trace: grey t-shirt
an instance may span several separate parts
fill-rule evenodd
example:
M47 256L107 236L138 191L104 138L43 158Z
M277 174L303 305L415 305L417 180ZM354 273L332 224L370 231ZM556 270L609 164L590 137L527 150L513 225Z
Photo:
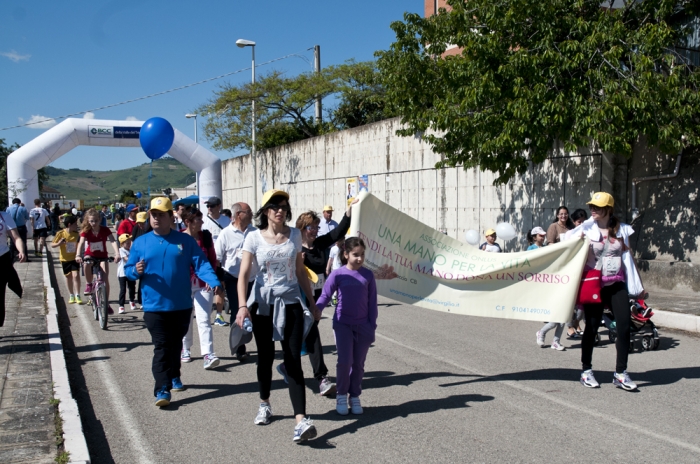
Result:
M246 236L242 249L253 254L253 263L257 265L258 273L256 277L256 286L284 288L291 288L299 286L296 275L296 264L297 254L302 251L301 234L299 230L291 227L289 239L282 244L268 244L262 236L260 230L255 230Z

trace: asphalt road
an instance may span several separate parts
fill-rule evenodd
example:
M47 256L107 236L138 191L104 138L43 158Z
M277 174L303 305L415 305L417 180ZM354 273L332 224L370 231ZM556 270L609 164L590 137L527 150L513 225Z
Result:
M338 416L334 400L319 397L308 359L302 361L307 379L307 412L315 422L320 436L300 446L292 443L294 422L288 393L279 375L274 372L272 399L274 421L268 426L253 425L258 405L254 344L250 361L242 365L227 351L228 328L214 327L215 348L222 364L214 371L203 371L196 334L192 362L183 366L184 392L174 392L170 408L155 408L150 367L152 349L140 310L111 318L108 329L102 332L87 306L67 305L71 336L66 345L68 361L91 455L94 463L275 462L357 462L364 459L379 462L589 462L595 460L626 462L699 462L700 436L696 431L700 412L700 338L685 333L664 331L658 352L636 352L630 356L629 371L639 386L639 392L626 392L612 387L615 351L605 335L593 358L600 389L586 389L577 381L580 373L580 342L564 340L565 352L537 347L534 336L540 324L470 317L430 311L381 299L377 338L368 355L362 402L366 412L360 416ZM320 323L328 367L334 372L335 356L330 318ZM111 267L112 299L115 310L118 287L115 265ZM62 296L67 294L65 282L56 266Z

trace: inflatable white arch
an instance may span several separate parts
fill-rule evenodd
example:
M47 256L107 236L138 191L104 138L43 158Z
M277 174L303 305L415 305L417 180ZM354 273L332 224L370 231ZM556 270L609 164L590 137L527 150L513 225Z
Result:
M74 148L81 145L119 147L140 147L139 134L144 121L99 120L69 118L48 130L12 153L7 159L8 195L10 203L14 197L20 198L27 207L33 207L33 200L40 197L39 192L37 170L51 163ZM221 169L221 159L174 128L174 140L168 154L188 167L198 173L200 207L204 208L203 203L211 196L221 197L222 192ZM85 168L99 167L99 161L93 158L86 161Z

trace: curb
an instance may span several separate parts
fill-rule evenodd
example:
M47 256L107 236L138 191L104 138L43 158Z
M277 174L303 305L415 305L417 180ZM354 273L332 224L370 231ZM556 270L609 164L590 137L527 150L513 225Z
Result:
M58 406L63 425L64 450L70 453L70 463L90 464L90 457L83 430L77 403L72 395L69 380L58 323L58 313L56 303L56 294L51 284L48 254L43 264L43 278L46 295L48 310L46 317L50 356L52 381L53 381L54 398L61 400Z
M657 326L685 331L689 332L700 333L700 316L686 314L663 310L654 310L654 315L652 319Z

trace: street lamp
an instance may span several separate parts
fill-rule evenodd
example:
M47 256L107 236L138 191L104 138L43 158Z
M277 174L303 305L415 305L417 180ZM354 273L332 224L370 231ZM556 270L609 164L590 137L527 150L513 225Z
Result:
M255 148L256 134L256 125L255 102L255 98L252 101L252 141L251 154L253 177L253 203L257 209L258 208L257 195L257 164ZM256 43L252 41L243 39L238 39L235 44L240 48L251 47L252 53L252 83L255 84L255 47Z
M197 143L197 114L189 113L184 116L187 118L194 118L194 142ZM196 176L195 181L195 194L199 196L199 187L198 172L196 172L195 175Z

